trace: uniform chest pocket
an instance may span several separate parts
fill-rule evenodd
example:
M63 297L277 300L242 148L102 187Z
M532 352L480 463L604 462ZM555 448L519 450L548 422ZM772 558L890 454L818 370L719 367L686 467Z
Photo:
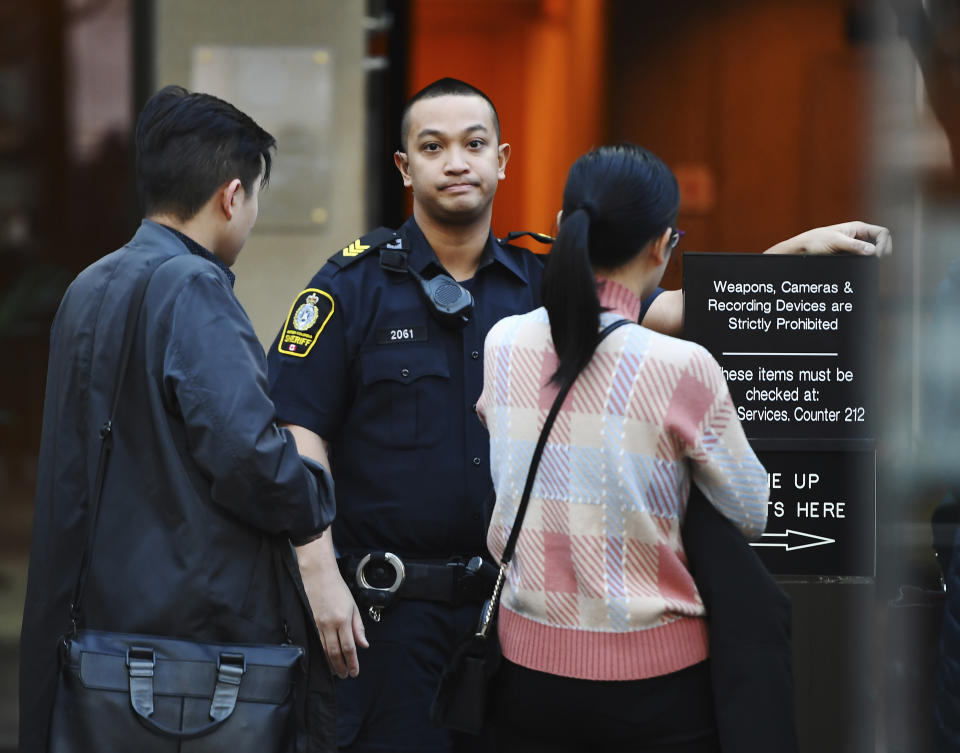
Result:
M433 446L446 436L448 425L446 409L450 399L450 371L446 353L435 348L429 349L409 345L385 346L361 354L361 388L357 400L358 409L356 419L360 424L357 429L364 439L377 446L389 448L412 449Z

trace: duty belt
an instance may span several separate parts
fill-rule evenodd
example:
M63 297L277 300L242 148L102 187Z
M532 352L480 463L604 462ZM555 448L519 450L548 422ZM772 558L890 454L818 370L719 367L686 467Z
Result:
M398 599L422 600L451 605L474 603L481 604L489 595L497 576L497 568L479 556L471 558L456 557L446 561L404 560L391 552L379 551L360 556L345 555L338 558L339 569L359 605L366 608L369 615L374 621L379 621L383 610L391 606Z

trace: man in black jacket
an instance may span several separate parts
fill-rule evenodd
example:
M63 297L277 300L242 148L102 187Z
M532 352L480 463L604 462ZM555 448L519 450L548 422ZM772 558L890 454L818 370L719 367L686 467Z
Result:
M88 529L102 424L109 417L127 312L136 283L156 267L144 299L113 425L113 449L103 486L92 556L77 620L79 628L180 637L215 643L295 643L306 648L309 668L295 688L299 723L294 751L333 749L335 728L331 680L289 544L313 540L330 524L334 513L332 482L322 466L300 457L291 433L278 427L266 388L265 357L246 313L234 295L232 266L256 220L260 187L268 180L274 138L232 105L210 96L167 86L148 101L137 124L137 176L146 218L131 242L82 271L66 292L52 327L29 578L21 641L20 738L23 753L45 752L58 668L58 644L71 629L72 603Z

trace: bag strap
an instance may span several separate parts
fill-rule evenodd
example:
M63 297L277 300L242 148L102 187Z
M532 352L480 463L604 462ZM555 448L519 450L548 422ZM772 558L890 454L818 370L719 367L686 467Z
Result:
M525 485L511 532L501 558L501 563L507 566L512 558L521 527L528 505L540 461L550 432L563 402L576 379L578 372L558 393L545 420L539 439L533 454ZM611 333L616 329L631 322L625 319L620 319L605 327L598 335L594 349Z
M122 387L131 358L134 336L148 285L157 269L170 258L165 258L158 260L152 260L147 272L137 282L132 292L124 327L124 335L120 352L117 378L113 390L110 410L108 417L99 430L100 444L97 470L90 505L87 538L82 554L77 583L70 608L71 634L76 634L82 596L90 566L105 475L113 443L113 421L117 411Z
M512 529L501 557L499 573L491 598L484 607L478 632L479 636L486 637L490 624L498 606L507 569L512 558L526 512L540 461L550 432L561 407L569 391L580 372L560 389L546 418L533 454L526 481ZM608 325L598 334L594 349L610 334L616 329L631 322L626 319L620 319Z

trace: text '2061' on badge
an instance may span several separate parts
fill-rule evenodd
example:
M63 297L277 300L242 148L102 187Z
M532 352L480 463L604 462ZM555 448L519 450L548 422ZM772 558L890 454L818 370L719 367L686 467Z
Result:
M291 307L278 344L278 351L287 356L306 357L334 312L334 300L329 294L321 290L311 288L303 291L296 297Z

